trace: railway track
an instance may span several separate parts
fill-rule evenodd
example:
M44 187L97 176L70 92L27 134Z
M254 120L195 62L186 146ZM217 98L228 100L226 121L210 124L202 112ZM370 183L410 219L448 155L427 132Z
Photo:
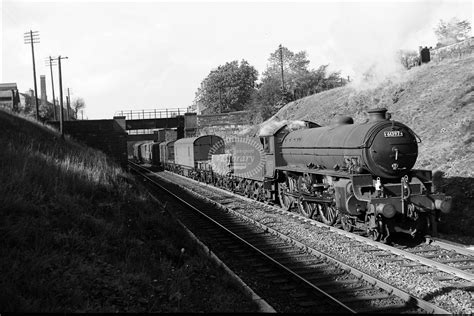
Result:
M325 251L337 257L343 252L349 252L356 257L368 257L351 261L370 260L369 267L360 267L372 275L378 275L398 287L407 290L413 295L426 298L437 305L454 312L468 313L473 311L474 284L468 268L472 262L473 255L471 250L438 240L434 241L431 245L421 244L415 247L398 246L398 248L389 246L349 232L308 219L298 214L290 212L231 193L227 191L194 181L171 173L166 172L159 175L183 180L178 182L183 185L193 183L193 190L216 201L224 199L222 202L228 207L242 213L251 214L260 222L264 222L280 231L287 231L286 224L289 220L297 224L297 232L302 230L298 227L312 226L311 231L319 228L318 233L308 237L311 233L304 231L303 233L293 232L294 237L307 245L314 244L318 249L326 247ZM394 273L384 273L373 266L385 266ZM459 266L460 261L465 263L466 269L459 269L451 265ZM285 218L284 223L277 224L279 218ZM327 243L332 241L334 247L328 247ZM273 215L273 220L267 219ZM439 263L435 260L445 261Z
M352 233L336 227L329 226L325 224L305 217L296 213L283 210L278 207L259 202L237 194L218 188L178 175L166 172L173 176L180 177L187 181L191 181L201 186L235 196L244 201L243 202L235 201L233 206L237 209L247 208L246 203L250 202L255 206L257 205L265 210L274 212L289 216L303 223L310 223L316 226L325 228L331 231L359 242L371 247L363 251L372 251L382 258L390 255L397 256L391 259L392 262L399 261L401 262L407 259L413 262L402 264L408 267L426 267L440 271L447 273L448 275L437 279L444 280L450 280L456 283L454 285L465 288L469 288L474 286L474 251L468 249L464 247L435 238L433 242L429 244L421 243L415 246L409 246L398 244L391 246L366 238L362 232L357 233ZM203 193L209 197L213 196L211 192ZM456 282L459 279L468 282ZM423 272L428 274L430 269Z
M409 294L381 280L367 274L325 253L311 247L237 211L226 208L226 204L233 203L233 199L221 195L206 199L217 207L193 210L200 213L199 218L187 212L178 214L181 221L194 228L200 228L201 234L207 235L214 252L223 250L222 255L231 261L240 263L236 269L251 269L253 274L258 274L268 285L264 294L258 293L266 300L280 304L270 295L277 292L287 292L286 298L288 302L280 305L295 307L286 311L341 312L409 312L448 313L448 311ZM133 168L147 178L147 184L156 183L153 176L134 164Z

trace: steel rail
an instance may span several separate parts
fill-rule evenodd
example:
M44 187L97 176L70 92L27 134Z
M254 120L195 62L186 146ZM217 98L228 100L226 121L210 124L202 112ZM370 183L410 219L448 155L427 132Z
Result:
M324 296L338 306L343 309L347 312L351 313L355 313L357 312L346 305L324 291L307 280L272 258L265 253L260 250L213 219L186 201L144 174L141 175L154 185L158 187L187 207L191 209L195 212L199 214L243 244L265 258L273 264L277 266L312 289ZM128 162L132 164L149 172L150 171L132 162ZM230 213L234 214L236 212L232 211ZM209 200L211 203L216 203L210 200Z

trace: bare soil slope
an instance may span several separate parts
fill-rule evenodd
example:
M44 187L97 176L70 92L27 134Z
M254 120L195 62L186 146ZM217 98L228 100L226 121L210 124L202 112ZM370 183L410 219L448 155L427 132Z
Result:
M273 118L279 120L310 120L322 125L327 125L334 121L337 116L344 115L353 116L355 123L362 123L368 118L366 111L371 108L386 107L392 114L392 119L402 122L412 128L423 140L419 147L419 156L415 168L434 170L439 189L455 196L455 209L451 215L456 216L458 221L444 225L446 231L455 231L461 227L465 234L473 236L472 227L474 223L474 205L473 201L474 189L473 121L474 107L474 55L461 59L446 60L439 63L430 63L404 72L377 84L357 86L353 84L310 96L287 104ZM446 178L440 180L442 173Z

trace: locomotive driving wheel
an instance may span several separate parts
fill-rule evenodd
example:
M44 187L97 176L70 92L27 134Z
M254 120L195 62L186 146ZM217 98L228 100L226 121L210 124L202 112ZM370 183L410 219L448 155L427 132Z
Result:
M338 217L338 213L337 209L333 206L325 204L321 204L319 208L319 214L321 217L323 223L327 225L332 226L336 223Z
M287 211L291 208L292 204L292 202L289 196L286 194L287 190L287 184L285 183L278 183L278 193L280 204L283 209Z
M313 218L313 216L317 208L317 204L315 203L310 202L306 201L302 201L298 203L298 208L300 213L304 216L308 218Z

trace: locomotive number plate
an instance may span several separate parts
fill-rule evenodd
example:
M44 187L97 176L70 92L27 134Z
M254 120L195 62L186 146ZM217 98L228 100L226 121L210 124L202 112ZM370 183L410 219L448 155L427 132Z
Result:
M384 131L384 137L403 137L403 132L401 131Z

